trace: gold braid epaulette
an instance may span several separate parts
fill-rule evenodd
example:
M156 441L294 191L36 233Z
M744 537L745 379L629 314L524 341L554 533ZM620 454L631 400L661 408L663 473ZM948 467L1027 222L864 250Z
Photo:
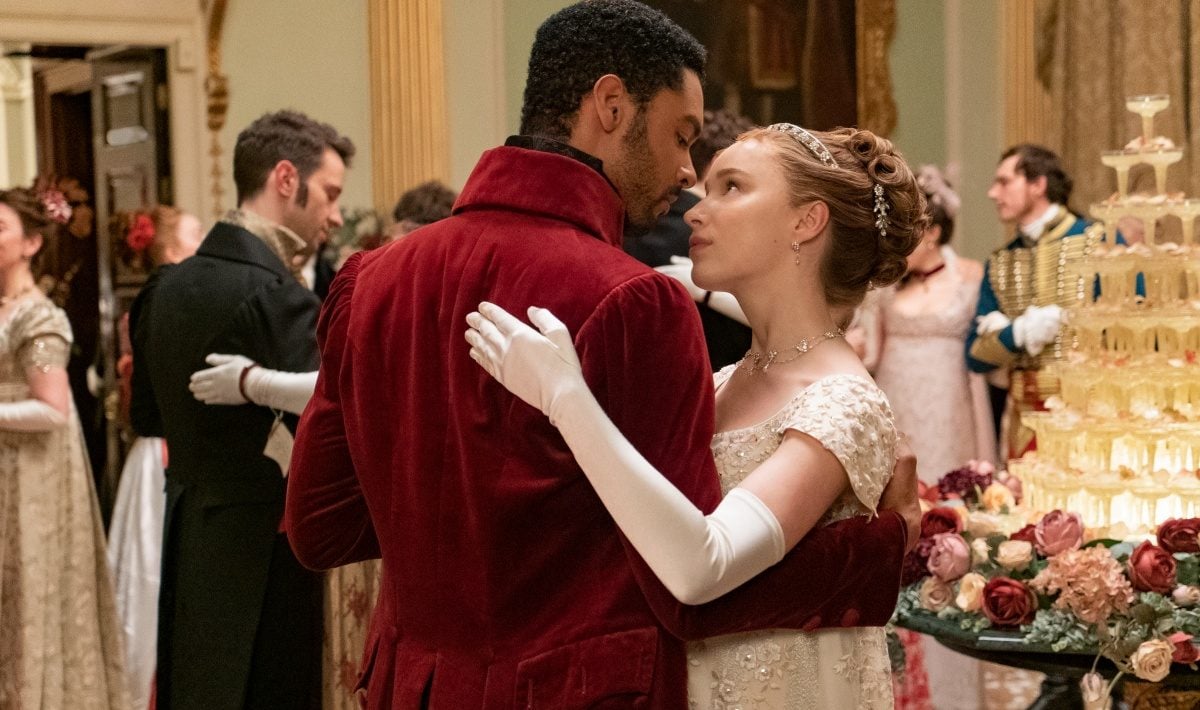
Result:
M1087 257L1103 238L1104 232L1102 225L1091 225L1081 234L1062 236L1075 224L1076 217L1068 215L1032 247L1001 250L992 254L989 260L989 280L1003 313L1010 318L1015 318L1031 305L1040 306L1056 304L1065 308L1074 306L1091 295L1092 281L1067 272L1067 264ZM1039 356L1020 353L1014 366L1018 369L1042 369L1045 365L1061 360L1073 343L1068 329L1063 329L1053 344L1044 349Z

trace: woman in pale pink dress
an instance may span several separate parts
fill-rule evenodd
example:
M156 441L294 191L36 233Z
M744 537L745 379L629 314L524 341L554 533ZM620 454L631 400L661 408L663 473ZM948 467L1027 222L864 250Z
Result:
M933 485L941 476L971 460L995 461L995 441L985 381L967 370L963 344L973 320L983 269L979 262L959 257L949 245L960 200L933 166L922 166L917 178L926 195L932 221L917 249L908 258L909 273L897 286L870 292L857 319L865 337L864 362L894 406L898 429L906 433L917 458L919 479Z
M983 268L978 262L959 257L950 245L960 200L933 165L918 169L917 179L926 196L932 222L916 250L908 258L909 274L896 286L871 292L859 312L858 325L863 337L863 360L892 404L898 429L906 434L916 455L919 479L933 485L943 474L963 466L969 460L996 461L996 444L985 380L967 370L963 344L973 321ZM1036 695L1040 676L982 663L951 652L932 639L921 641L920 634L899 630L909 660L904 677L895 679L896 708L915 710L932 707L961 710L1027 707Z

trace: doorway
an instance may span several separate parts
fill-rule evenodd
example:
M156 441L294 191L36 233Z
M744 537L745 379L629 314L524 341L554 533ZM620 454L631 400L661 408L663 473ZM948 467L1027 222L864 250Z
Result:
M123 236L110 226L116 213L174 202L170 168L169 102L166 49L151 47L44 45L31 44L5 51L5 59L22 61L32 81L37 175L41 187L56 187L73 204L73 218L59 238L45 250L38 268L40 286L67 314L76 337L67 371L86 437L102 513L107 524L125 452L133 436L126 419L122 417L116 363L121 354L121 319L146 277L145 271L128 268L128 259L122 259Z

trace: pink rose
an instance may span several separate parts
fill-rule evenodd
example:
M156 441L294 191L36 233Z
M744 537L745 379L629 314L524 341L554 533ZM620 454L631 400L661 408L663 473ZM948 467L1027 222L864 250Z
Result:
M1053 556L1065 551L1079 548L1083 541L1084 527L1080 515L1076 513L1066 513L1060 510L1048 512L1037 524L1034 531L1036 543L1039 552L1046 556Z
M956 533L939 533L932 538L933 544L930 553L928 564L928 568L930 572L944 582L950 582L958 579L968 572L970 568L971 554L970 548L964 539Z
M1021 480L1016 476L1010 474L1000 482L1009 489L1018 505L1021 501L1023 496L1023 486Z
M1156 592L1162 594L1171 594L1176 587L1176 563L1171 554L1147 541L1143 541L1131 554L1128 561L1128 575L1133 587L1140 591Z

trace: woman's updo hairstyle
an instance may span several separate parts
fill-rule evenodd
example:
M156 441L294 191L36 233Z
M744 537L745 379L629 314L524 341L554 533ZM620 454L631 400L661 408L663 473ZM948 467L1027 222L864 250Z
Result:
M53 239L57 230L58 224L48 212L42 200L34 190L27 188L19 187L0 191L0 203L5 204L16 213L21 223L23 232L27 237L37 233L43 237L43 249L48 241Z
M912 172L890 141L865 130L849 128L809 132L827 148L837 166L827 165L793 133L772 128L759 128L742 134L738 140L757 140L775 146L790 188L792 204L797 206L816 201L824 202L829 208L830 242L822 258L820 273L828 305L832 308L858 306L869 288L889 285L899 280L907 271L906 258L917 246L928 223L925 200ZM885 235L877 223L875 185L883 187L883 201L887 208Z

